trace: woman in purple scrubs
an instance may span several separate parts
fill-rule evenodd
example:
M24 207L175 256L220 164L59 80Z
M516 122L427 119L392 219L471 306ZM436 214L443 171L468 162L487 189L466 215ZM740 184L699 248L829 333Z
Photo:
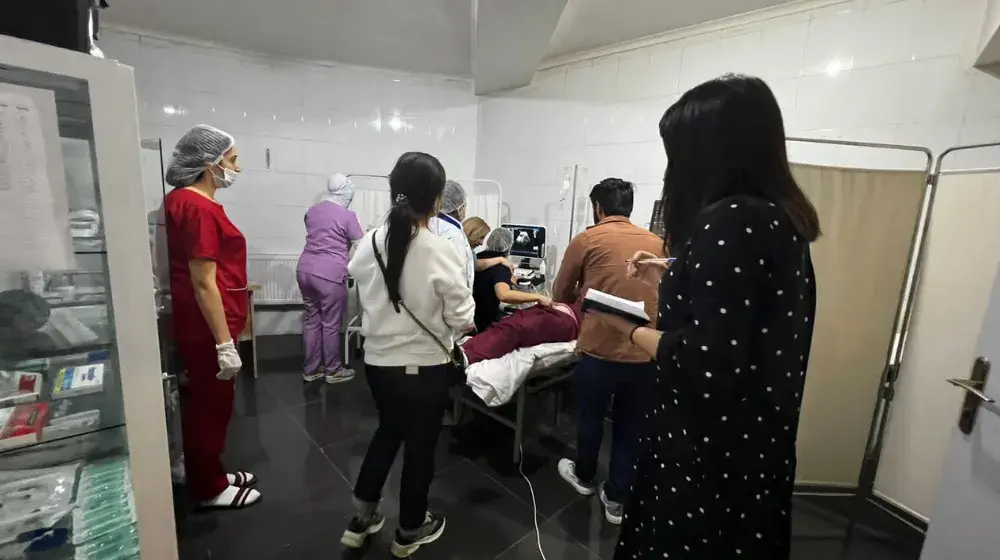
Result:
M312 206L305 215L306 243L297 265L297 280L305 305L303 320L303 334L305 353L303 380L309 382L325 376L326 382L333 384L353 379L355 372L343 366L339 341L342 319L348 303L347 266L351 245L361 239L364 233L356 214L348 208L355 194L355 186L345 175L337 173L329 178L327 190L319 202Z

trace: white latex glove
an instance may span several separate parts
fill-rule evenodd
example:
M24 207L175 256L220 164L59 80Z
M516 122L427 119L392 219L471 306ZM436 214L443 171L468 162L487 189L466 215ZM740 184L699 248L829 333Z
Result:
M233 340L216 345L218 363L220 370L217 374L217 378L223 380L231 379L238 374L242 366L242 362L235 345L234 341Z

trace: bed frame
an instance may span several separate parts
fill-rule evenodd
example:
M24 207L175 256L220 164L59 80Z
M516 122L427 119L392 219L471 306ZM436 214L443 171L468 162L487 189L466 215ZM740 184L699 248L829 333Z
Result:
M576 364L575 361L532 374L521 384L512 400L515 406L514 421L498 411L498 407L489 407L464 383L453 388L451 394L453 402L453 417L457 422L461 417L462 407L467 405L514 431L512 458L514 464L519 464L522 457L522 446L524 435L524 420L528 397L542 393L569 379ZM553 425L558 425L561 406L561 393L556 392Z

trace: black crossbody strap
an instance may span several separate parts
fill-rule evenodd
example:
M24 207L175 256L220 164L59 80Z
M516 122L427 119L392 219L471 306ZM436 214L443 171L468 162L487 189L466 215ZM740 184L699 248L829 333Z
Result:
M459 365L452 353L433 333L433 332L420 321L405 304L400 297L399 302L391 301L397 313L399 313L401 307L409 316L439 347L448 359L451 364L457 366ZM377 263L382 273L384 282L386 282L387 293L388 291L388 284L386 278L386 267L376 242L376 233L372 233L372 246Z

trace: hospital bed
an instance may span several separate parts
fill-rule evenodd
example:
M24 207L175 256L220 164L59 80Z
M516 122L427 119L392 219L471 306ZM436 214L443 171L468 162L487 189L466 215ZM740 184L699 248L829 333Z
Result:
M466 382L452 388L453 420L460 420L463 407L468 406L514 431L512 459L515 464L520 463L524 432L525 415L528 398L556 388L570 378L578 357L575 351L576 341L570 342L545 344L517 350L501 358L479 362L470 366L466 371ZM354 350L360 346L360 318L356 316L357 322L352 321L345 339L344 358L345 364L349 364ZM556 390L553 425L557 425L561 406L561 394ZM513 401L515 414L510 418L499 409ZM350 344L353 335L355 345Z
M454 419L460 419L463 406L470 407L514 431L512 457L515 465L521 460L525 415L528 398L554 388L569 379L577 359L575 350L576 342L569 342L544 344L532 347L520 349L498 359L486 360L470 365L466 371L466 383L452 389ZM497 409L513 401L514 405L514 418L510 418ZM554 424L557 424L561 401L560 393L556 391L555 416Z

